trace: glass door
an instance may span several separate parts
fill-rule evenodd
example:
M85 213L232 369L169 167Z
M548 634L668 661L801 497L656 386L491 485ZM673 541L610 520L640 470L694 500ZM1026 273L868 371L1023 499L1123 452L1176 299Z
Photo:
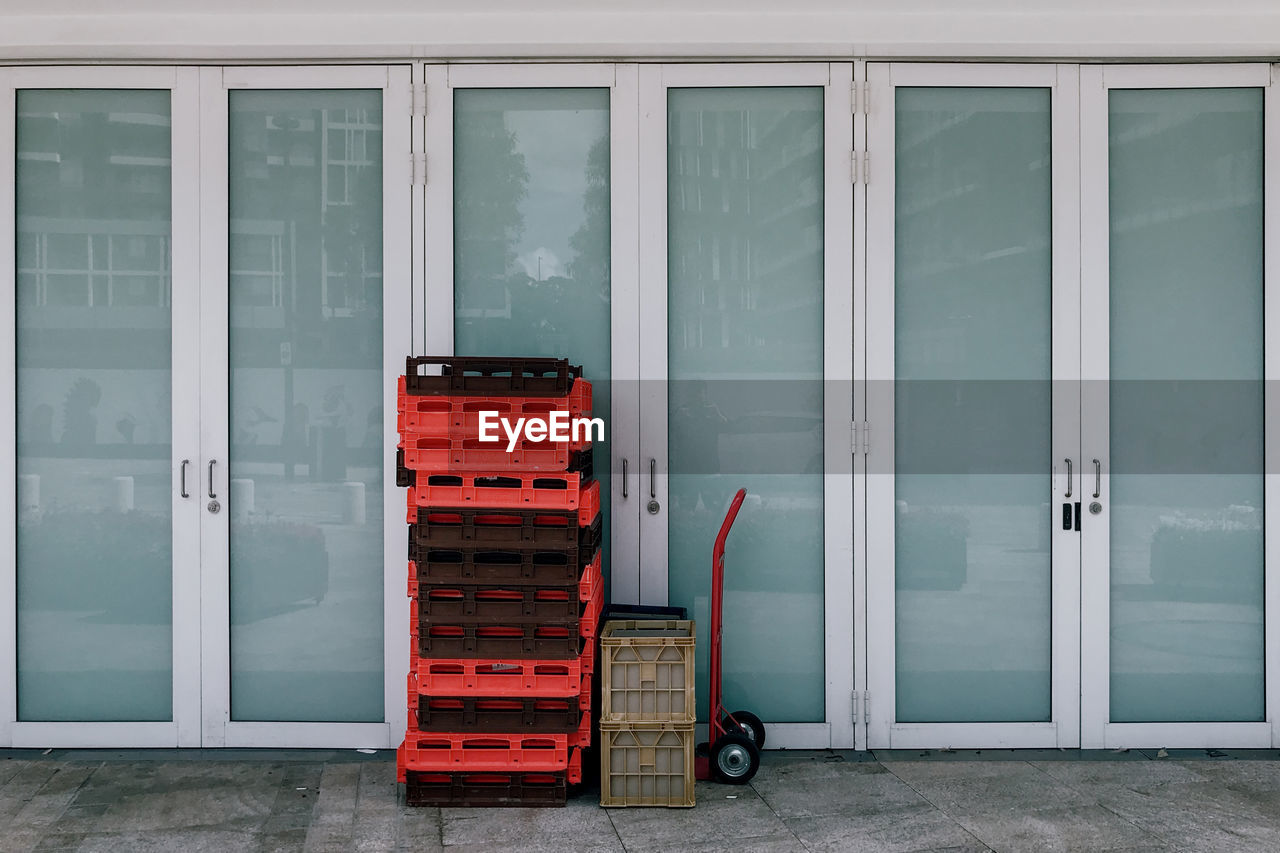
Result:
M403 729L408 620L404 589L404 497L394 478L396 381L410 348L411 278L410 66L389 67L208 69L201 72L203 138L202 167L202 449L199 470L203 566L203 729L205 746L393 746Z
M635 199L635 67L622 65L427 66L427 150L432 174L426 185L427 263L426 353L565 358L580 366L593 387L593 414L606 420L605 439L592 445L594 475L600 481L606 597L625 603L638 601L636 436L637 374Z
M867 327L869 453L867 461L868 739L871 747L1061 747L1078 745L1078 603L1080 479L1078 373L1077 69L1072 66L953 66L870 64Z
M769 746L799 748L852 747L852 499L850 428L852 417L853 190L849 170L853 143L853 65L808 64L765 66L645 66L640 77L640 349L641 601L684 606L698 625L699 717L706 721L711 548L734 492L744 487L749 495L728 543L723 638L724 692L726 705L751 710L769 724Z
M1276 403L1270 382L1276 378L1275 305L1263 295L1276 281L1277 225L1263 213L1277 208L1277 180L1263 165L1277 163L1276 110L1270 68L1264 65L1082 68L1084 464L1083 571L1083 740L1085 747L1266 747L1274 744L1275 656L1277 584L1264 530L1275 512L1269 472L1277 450L1268 417Z
M190 746L199 744L198 509L194 498L198 447L196 392L198 319L194 175L198 138L195 71L171 69L6 69L0 75L0 212L9 225L0 241L0 336L12 344L0 352L0 517L0 696L0 744L19 746Z

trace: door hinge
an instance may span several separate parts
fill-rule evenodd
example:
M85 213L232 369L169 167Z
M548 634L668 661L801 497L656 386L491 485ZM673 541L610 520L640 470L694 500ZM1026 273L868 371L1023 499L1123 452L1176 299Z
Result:
M412 153L410 166L411 172L411 185L417 186L426 184L427 178L427 155L424 153Z
M411 86L411 117L418 117L427 115L427 83L413 83Z
M863 161L861 173L862 173L862 180L863 184L869 184L869 151L863 151Z
M863 87L863 96L861 100L862 110L863 114L869 114L869 105L870 85L869 81L863 81L862 85Z
M855 690L856 691L852 691L852 721L855 726L858 724L860 717L859 709L861 696L860 692Z
M858 153L855 151L851 151L850 158L850 175L851 183L856 184L858 181Z
M858 111L858 103L859 102L858 93L859 84L855 81L851 81L851 110L855 115Z
M871 695L870 691L865 691L862 705L863 713L863 719L864 725L869 725L870 721L870 707Z
M861 423L861 452L868 455L870 451L870 424L868 420Z
M859 422L855 421L851 421L851 454L856 455L859 450Z

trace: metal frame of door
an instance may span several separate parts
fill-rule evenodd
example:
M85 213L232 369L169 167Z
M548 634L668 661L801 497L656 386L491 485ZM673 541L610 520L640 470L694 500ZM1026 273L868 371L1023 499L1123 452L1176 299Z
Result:
M769 745L784 748L849 748L855 744L854 707L854 554L853 539L854 489L852 469L854 273L853 245L855 196L853 175L855 78L853 63L647 65L640 68L639 110L640 368L640 466L647 480L642 486L642 503L652 497L662 508L668 505L668 411L667 108L667 90L682 87L822 87L824 91L824 469L824 597L825 719L820 722L769 721ZM668 515L660 509L657 513L640 512L640 600L647 605L668 603Z
M639 601L640 581L638 561L629 556L639 552L639 500L640 472L630 464L638 456L638 330L634 321L638 311L636 220L636 65L596 64L496 65L425 65L426 105L426 156L430 165L425 204L426 278L425 348L430 353L453 353L454 343L454 245L453 90L472 88L595 88L610 89L610 269L612 411L610 417L612 457L611 498L611 600L632 603Z
M1280 376L1280 302L1270 297L1280 285L1280 175L1280 101L1272 84L1276 67L1263 64L1197 65L1087 66L1081 68L1081 140L1082 304L1083 326L1082 369L1084 382L1104 385L1109 379L1109 233L1108 92L1113 89L1252 87L1264 88L1264 294L1264 412L1269 422L1265 432L1264 519L1267 533L1280 529L1280 484L1273 469L1280 456L1280 433L1269 421L1280 402L1273 385ZM1110 723L1110 432L1108 395L1086 393L1082 399L1083 458L1100 460L1101 514L1087 517L1082 540L1082 657L1082 745L1087 748L1172 747L1266 747L1280 745L1277 711L1280 707L1280 556L1269 534L1265 538L1264 661L1266 714L1263 722Z
M200 496L212 487L206 480L214 459L215 492L229 492L226 461L229 457L228 264L228 92L233 89L380 89L383 97L383 412L396 411L396 382L412 344L412 277L411 65L399 65L314 67L229 67L200 69L201 148L200 153L200 422ZM403 679L396 674L408 671L408 604L404 591L404 540L403 491L396 486L394 451L398 441L395 417L383 418L384 579L384 719L379 722L264 722L231 720L229 592L229 512L207 513L201 498L201 679L202 745L242 747L392 747L398 743L407 715Z
M199 519L197 501L180 498L179 481L181 460L198 458L198 276L199 217L197 183L200 142L196 68L67 66L0 69L0 214L11 226L0 230L0 337L9 343L0 349L0 695L0 746L30 747L199 746ZM166 722L38 722L17 719L16 578L17 507L16 502L16 257L15 234L16 92L23 89L158 89L171 91L171 255L172 555L172 660L173 720Z
M1078 67L1073 65L1018 65L869 63L868 149L876 164L867 189L867 410L873 433L866 480L868 689L870 695L867 738L869 748L968 747L1070 747L1079 745L1079 534L1051 524L1051 719L1046 722L907 723L896 720L895 593L894 361L895 357L895 90L900 87L1030 87L1051 89L1052 157L1052 298L1053 460L1052 493L1045 493L1045 502L1056 511L1070 489L1064 459L1079 460L1079 332Z

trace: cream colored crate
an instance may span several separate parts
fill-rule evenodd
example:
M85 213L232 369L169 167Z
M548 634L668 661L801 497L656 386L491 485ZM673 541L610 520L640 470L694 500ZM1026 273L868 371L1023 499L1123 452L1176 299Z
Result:
M694 622L690 620L616 620L605 623L600 639L602 683L600 721L610 723L659 722L692 723L696 721L695 684L695 654L696 636Z
M691 807L695 805L695 780L694 759L695 743L694 724L650 723L617 724L601 723L600 742L601 768L601 807Z

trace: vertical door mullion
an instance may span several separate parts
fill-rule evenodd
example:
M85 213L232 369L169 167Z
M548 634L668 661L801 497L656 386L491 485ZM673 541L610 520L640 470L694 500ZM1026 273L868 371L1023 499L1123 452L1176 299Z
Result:
M1063 530L1061 511L1066 485L1065 458L1073 459L1079 492L1073 497L1087 507L1089 499L1083 486L1087 473L1080 457L1080 259L1079 156L1079 66L1061 65L1057 67L1057 83L1052 93L1052 238L1052 469L1059 474L1051 479L1051 658L1052 719L1057 725L1057 747L1078 747L1080 742L1080 620L1079 616L1081 533Z
M853 376L853 422L860 425L867 420L867 286L867 185L861 174L860 162L867 152L867 63L860 59L854 66L855 95L852 150L855 158L851 167L853 184L852 249L853 273L852 333L851 337ZM852 642L854 691L864 695L867 690L868 640L867 625L867 458L860 445L861 426L857 436L852 436L852 499L853 591ZM861 702L854 702L854 719L855 749L868 750L867 725Z
M425 265L424 354L452 354L454 350L454 303L453 108L453 97L449 82L449 68L445 65L426 65L424 69L427 101L423 150L426 154L430 172L424 192Z
M408 673L409 656L403 627L409 623L409 603L405 595L406 562L403 505L405 493L396 483L396 449L398 441L397 400L398 378L405 368L405 356L412 353L416 305L421 304L412 262L422 244L420 234L422 193L414 183L410 162L420 123L413 117L411 65L388 65L386 87L382 93L382 181L383 185L382 236L383 266L382 287L383 341L382 378L383 558L384 720L387 725L386 746L397 745L406 726L408 710L401 673Z
M200 69L201 151L200 174L201 223L200 339L200 452L196 464L193 497L200 509L201 597L201 647L202 745L208 747L224 746L230 713L229 532L229 512L212 513L207 510L210 490L225 502L229 488L228 241L229 102L221 68ZM211 489L209 477L212 462L217 486Z
M172 228L170 284L172 328L172 472L171 481L173 532L173 709L179 747L193 747L201 745L201 503L199 490L201 377L200 278L201 263L200 202L201 163L199 83L202 71L194 68L177 69L172 101ZM184 479L188 497L182 497Z
M667 605L668 601L668 445L667 344L668 340L667 191L667 91L662 76L662 66L647 65L639 67L639 281L640 295L639 330L640 421L639 492L641 538L639 600L646 605ZM653 514L646 509L650 501L657 501L658 511Z
M1109 217L1107 129L1107 94L1103 82L1104 68L1084 65L1080 71L1081 316L1081 450L1102 463L1104 472L1109 470L1109 296ZM1102 512L1081 525L1081 747L1096 749L1104 747L1106 722L1109 716L1110 630L1109 596L1110 501L1102 501ZM1085 476L1085 459L1081 459L1081 476ZM1104 493L1110 494L1104 479Z
M639 65L615 65L610 102L610 263L612 412L610 441L613 455L611 483L600 485L611 490L611 598L616 603L631 604L641 602L641 517L646 499L641 492L640 353L641 349L640 248L637 238L640 183L638 131Z
M11 747L13 726L17 719L17 607L16 594L17 520L16 325L16 227L0 228L0 339L6 342L0 349L0 747ZM0 214L16 219L16 92L11 68L0 71Z
M1280 79L1280 64L1271 65L1270 82L1264 96L1264 405L1264 615L1266 699L1266 719L1270 721L1272 748L1280 746L1280 548L1271 532L1280 530L1280 429L1280 396L1275 387L1280 378L1280 297L1275 296L1280 292L1280 95L1276 92Z
M852 748L855 744L853 639L860 620L855 619L853 514L854 500L852 421L854 414L854 368L853 353L855 301L853 240L855 187L848 163L854 149L853 64L833 62L824 96L824 204L823 369L824 471L823 475L824 555L825 706L832 748Z

